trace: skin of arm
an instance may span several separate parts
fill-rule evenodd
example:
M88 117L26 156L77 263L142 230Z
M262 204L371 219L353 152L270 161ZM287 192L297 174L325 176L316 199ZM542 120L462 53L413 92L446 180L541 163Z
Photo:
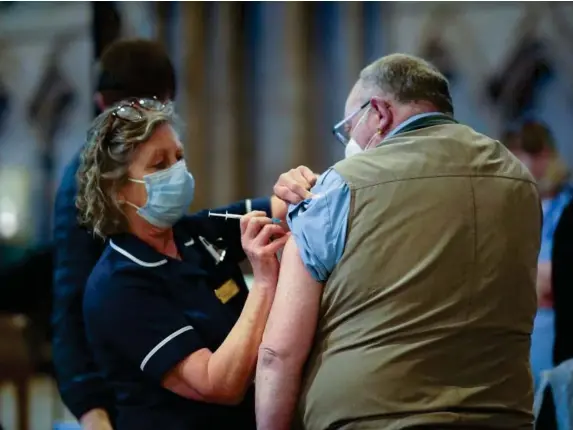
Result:
M257 426L258 430L289 430L299 393L303 367L311 349L317 324L323 285L312 278L301 260L297 246L293 238L289 238L283 253L277 290L260 349L256 377L256 404Z
M82 430L113 430L109 417L106 411L100 408L96 408L89 411L82 415L80 419L80 423L82 427Z
M271 196L271 207L272 217L285 221L288 209L288 205L286 202L275 196Z
M232 405L240 403L245 393L252 384L259 347L274 297L279 273L279 263L275 254L286 244L288 236L280 226L273 224L269 218L261 218L265 212L254 212L241 218L242 244L253 266L254 284L248 296L243 309L236 323L222 344L213 353L205 347L191 354L172 369L163 380L164 387L184 397L212 403ZM270 242L272 236L281 236Z
M184 397L205 402L232 405L240 403L253 378L253 373L257 359L258 346L261 341L268 314L272 304L274 293L274 288L255 283L252 288L246 301L244 309L236 324L220 347L213 353L207 347L194 352L171 370L163 380L164 387Z
M538 300L540 307L552 307L552 265L550 261L547 262L543 262L538 264L537 285L537 292Z

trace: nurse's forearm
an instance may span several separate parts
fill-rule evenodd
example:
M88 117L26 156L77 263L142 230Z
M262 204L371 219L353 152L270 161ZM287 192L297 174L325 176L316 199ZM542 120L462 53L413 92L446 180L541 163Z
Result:
M106 411L102 409L92 409L84 414L80 419L80 423L83 430L113 430L109 417Z
M211 355L208 365L208 373L211 387L217 392L218 397L231 403L236 403L240 402L244 394L252 383L259 347L274 297L275 286L260 285L255 283L252 288L247 299L243 310L237 322L221 346Z

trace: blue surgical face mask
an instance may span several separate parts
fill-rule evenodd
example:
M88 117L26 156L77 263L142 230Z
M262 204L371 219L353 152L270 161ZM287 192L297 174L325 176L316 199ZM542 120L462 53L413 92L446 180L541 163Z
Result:
M153 225L160 228L168 228L173 226L176 222L180 220L187 211L193 200L195 185L193 176L187 169L183 159L169 168L161 171L144 176L142 180L129 178L130 181L143 184L145 185L147 192L147 202L143 207L139 207L129 202L125 202L138 210L137 213L148 222Z

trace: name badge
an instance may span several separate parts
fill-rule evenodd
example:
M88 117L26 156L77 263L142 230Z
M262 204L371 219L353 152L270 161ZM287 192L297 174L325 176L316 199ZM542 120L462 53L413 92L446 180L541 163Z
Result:
M234 280L230 279L221 286L215 290L215 294L218 299L224 304L225 304L232 298L239 293L240 290Z

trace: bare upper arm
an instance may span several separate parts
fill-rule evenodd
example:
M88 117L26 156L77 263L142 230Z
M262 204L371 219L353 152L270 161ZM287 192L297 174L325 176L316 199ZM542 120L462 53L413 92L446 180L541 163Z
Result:
M316 329L323 286L309 274L302 261L295 240L291 237L288 241L282 254L280 274L276 293L263 338L261 352L270 351L278 357L289 358L300 362L304 362L310 350Z
M194 352L184 359L165 375L162 381L162 386L167 389L183 397L200 401L206 401L209 396L210 389L208 379L208 365L209 359L212 354L209 349L204 348Z
M209 365L213 354L207 347L194 352L180 362L172 369L168 372L162 380L162 386L167 389L183 397L194 400L217 404L228 405L237 405L242 399L244 394L243 390L234 389L228 385L221 382L221 373Z

